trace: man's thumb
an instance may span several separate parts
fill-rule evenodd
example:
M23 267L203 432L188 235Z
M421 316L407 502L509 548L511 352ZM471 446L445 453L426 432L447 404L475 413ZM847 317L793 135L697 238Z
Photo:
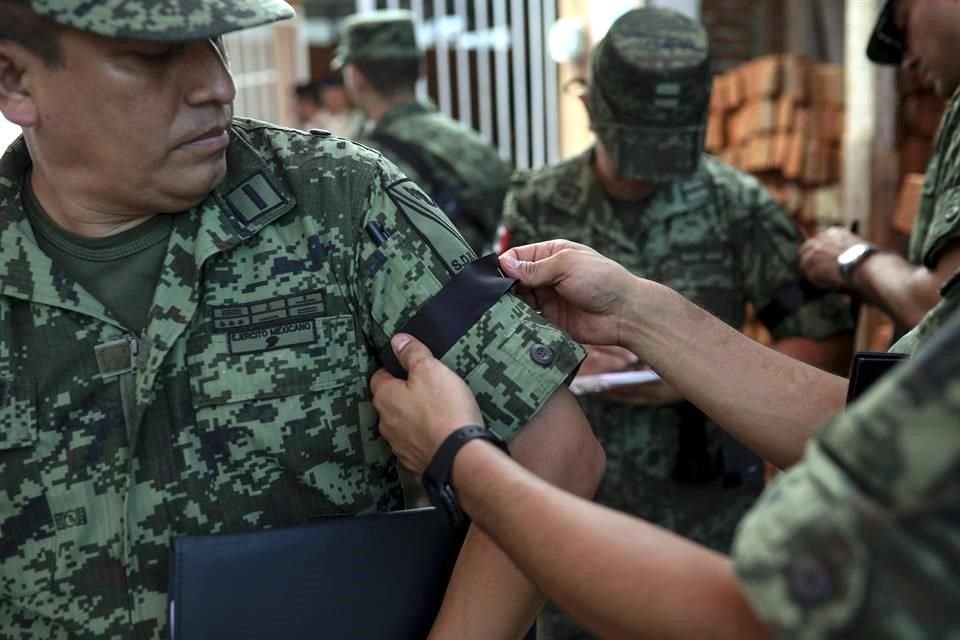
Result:
M531 288L552 284L551 264L552 256L536 262L519 260L508 251L500 257L500 265L506 275L517 280L523 285Z
M401 333L394 336L391 340L391 345L402 367L408 371L419 361L434 357L429 348L411 335Z

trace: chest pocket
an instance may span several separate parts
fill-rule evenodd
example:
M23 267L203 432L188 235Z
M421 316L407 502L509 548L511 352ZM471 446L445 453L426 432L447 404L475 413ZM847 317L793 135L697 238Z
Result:
M16 597L29 595L49 588L54 573L56 550L56 530L42 482L40 463L35 454L38 435L35 382L30 378L6 379L0 378L0 596Z
M672 288L726 322L735 324L742 315L745 302L735 251L727 226L705 206L694 209L658 222L652 233L663 241L648 244L657 255L652 273L656 280Z
M307 319L261 328L203 335L192 338L188 347L188 363L195 406L202 408L257 399L267 399L333 388L353 381L357 375L357 344L352 316L340 315Z
M258 329L197 335L188 342L187 361L202 465L212 470L227 519L246 518L263 509L263 503L290 502L283 515L264 523L275 524L297 516L299 509L336 510L351 505L355 496L347 495L342 486L345 477L361 474L365 466L363 444L373 433L364 433L360 417L367 394L353 317L349 314L305 319Z

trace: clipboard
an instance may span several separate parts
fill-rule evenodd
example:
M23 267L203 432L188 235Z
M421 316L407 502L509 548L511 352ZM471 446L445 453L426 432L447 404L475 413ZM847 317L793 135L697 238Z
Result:
M454 530L445 514L432 507L348 517L331 517L303 526L243 533L177 537L172 546L169 610L171 640L298 640L309 637L339 640L368 638L382 640L407 640L426 637L437 614L467 529Z

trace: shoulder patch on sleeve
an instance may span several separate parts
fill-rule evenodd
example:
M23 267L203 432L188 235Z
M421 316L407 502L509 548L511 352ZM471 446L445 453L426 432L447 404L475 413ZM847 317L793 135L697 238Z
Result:
M475 259L476 255L453 224L430 197L419 188L412 180L406 178L396 181L385 188L386 192L400 213L441 261L446 264L451 274L458 272Z

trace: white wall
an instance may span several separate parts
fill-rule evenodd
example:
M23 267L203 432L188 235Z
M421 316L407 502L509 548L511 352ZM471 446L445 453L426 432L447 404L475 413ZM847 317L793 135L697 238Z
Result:
M649 0L647 4L651 6L657 6L672 9L695 19L700 19L700 10L701 0Z
M0 150L6 149L9 144L20 134L20 128L10 123L1 116L0 117Z

